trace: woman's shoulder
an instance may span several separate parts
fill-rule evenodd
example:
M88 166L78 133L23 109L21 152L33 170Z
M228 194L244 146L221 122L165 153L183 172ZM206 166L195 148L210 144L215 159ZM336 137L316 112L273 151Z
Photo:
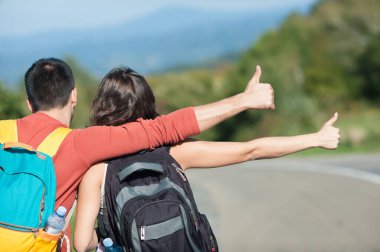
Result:
M106 163L102 162L100 163L98 163L90 167L88 170L85 174L82 180L82 183L87 181L94 182L100 182L103 180L105 168L106 168Z

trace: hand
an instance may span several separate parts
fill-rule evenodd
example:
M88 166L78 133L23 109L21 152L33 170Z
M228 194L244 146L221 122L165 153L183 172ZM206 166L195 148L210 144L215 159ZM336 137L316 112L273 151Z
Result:
M332 125L337 121L338 117L338 113L336 112L331 119L328 120L322 127L317 134L318 141L319 143L319 147L326 149L332 150L337 148L339 143L340 137L340 130Z
M274 99L274 91L271 85L266 83L260 83L261 70L260 66L256 66L256 71L252 78L248 83L246 89L243 94L245 99L244 101L249 109L268 109L275 110Z

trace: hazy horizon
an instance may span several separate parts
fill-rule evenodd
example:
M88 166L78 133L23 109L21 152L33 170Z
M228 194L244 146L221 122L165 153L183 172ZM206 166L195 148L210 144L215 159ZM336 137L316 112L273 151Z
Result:
M94 29L121 24L141 18L166 8L185 7L208 11L267 11L271 9L281 9L279 8L297 9L303 6L309 6L317 0L290 0L284 1L268 0L264 2L257 0L245 1L247 0L237 0L233 1L229 0L195 1L188 2L184 1L167 0L128 2L121 0L117 0L105 2L98 0L93 1L89 0L77 1L72 0L60 1L37 0L25 2L20 0L6 1L2 0L0 3L0 38L24 36L52 31L63 30L79 30Z

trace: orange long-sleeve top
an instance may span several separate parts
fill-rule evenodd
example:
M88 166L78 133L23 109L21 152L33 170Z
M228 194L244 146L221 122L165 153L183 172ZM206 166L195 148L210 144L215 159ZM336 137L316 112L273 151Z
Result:
M175 143L200 132L193 108L185 108L164 116L159 117L153 120L140 120L120 126L111 127L103 126L95 126L82 129L75 129L71 131L63 141L53 159L57 178L56 209L60 204L70 209L74 201L77 188L83 175L88 169L92 165L98 162L122 155L136 152L145 149L153 148L162 145ZM59 127L66 127L61 122L43 113L38 112L17 120L18 140L35 148L54 130Z

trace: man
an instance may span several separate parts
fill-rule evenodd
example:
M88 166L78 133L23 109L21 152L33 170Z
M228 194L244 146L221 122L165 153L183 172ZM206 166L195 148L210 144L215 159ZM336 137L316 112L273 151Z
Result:
M116 127L89 127L85 129L75 129L68 134L53 157L57 179L56 208L61 204L68 209L72 207L78 185L82 177L90 166L100 161L145 149L152 148L165 144L173 144L209 128L226 119L246 109L274 109L273 88L268 84L259 83L261 71L258 66L255 74L248 84L246 90L242 93L211 104L190 108L181 109L168 115L159 117L153 120L141 120ZM61 60L53 58L37 60L28 70L25 75L25 82L28 106L32 114L17 120L18 141L29 145L35 148L52 132L59 127L69 127L77 101L77 93L74 83L74 78L70 67Z

